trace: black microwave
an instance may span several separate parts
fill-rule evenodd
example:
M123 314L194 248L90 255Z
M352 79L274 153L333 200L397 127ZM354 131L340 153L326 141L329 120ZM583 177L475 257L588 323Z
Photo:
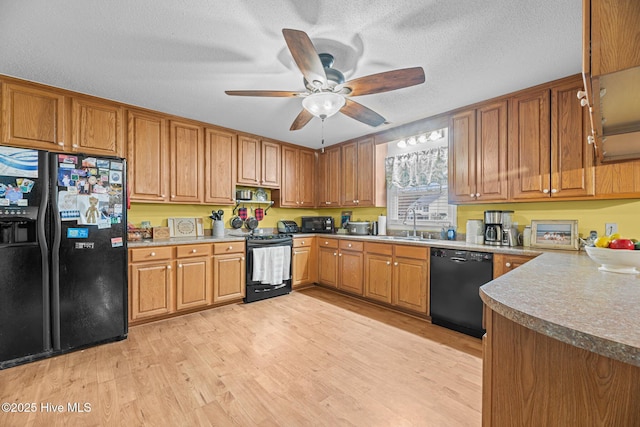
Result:
M311 217L301 217L301 232L316 233L334 233L334 221L333 217L329 216L315 216Z

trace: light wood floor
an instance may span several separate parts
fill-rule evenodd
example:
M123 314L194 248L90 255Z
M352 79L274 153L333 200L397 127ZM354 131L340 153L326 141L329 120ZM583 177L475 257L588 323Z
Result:
M481 422L481 341L437 326L315 287L284 296L248 304L237 304L131 328L127 340L0 371L0 402L36 403L38 412L17 414L0 412L0 426L100 426L104 425L215 426L237 425L242 426L479 426ZM68 402L89 403L91 412L66 413ZM65 414L40 410L45 403L64 406Z

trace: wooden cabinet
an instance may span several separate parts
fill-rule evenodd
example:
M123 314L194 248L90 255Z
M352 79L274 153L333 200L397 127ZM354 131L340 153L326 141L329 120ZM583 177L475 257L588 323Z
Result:
M161 202L168 201L169 181L169 148L167 140L167 121L164 116L133 110L128 110L128 181L130 189L130 201Z
M359 206L363 207L374 206L375 196L375 147L373 138L369 137L343 145L341 153L341 183L342 187L341 206Z
M583 0L583 12L586 16L585 41L585 49L590 48L590 71L593 76L599 76L634 67L640 66L640 50L637 43L640 38L640 3L636 0ZM588 51L585 57L589 58Z
M125 157L124 120L123 108L119 104L85 98L75 97L71 99L72 137L71 151L98 155L109 156Z
M205 129L205 169L205 187L204 202L207 203L225 205L233 204L235 199L235 184L237 165L237 135L232 133L210 128Z
M335 207L340 206L340 199L341 153L341 147L327 148L324 153L319 153L318 158L317 203L318 207Z
M315 206L315 152L311 150L295 148L290 146L282 146L282 182L279 190L275 190L272 195L276 202L276 207L291 207L310 208Z
M244 242L233 242L231 243L218 243L214 244L213 269L213 303L222 303L242 299L246 294L246 281L245 246Z
M403 245L392 245L380 243L367 243L365 245L365 296L369 298L426 315L428 304L428 248L424 247Z
M494 279L520 266L534 258L534 256L517 255L505 254L499 254L495 253L493 259L493 277Z
M577 76L547 88L525 92L512 98L510 117L509 163L511 191L510 195L513 200L549 200L549 198L579 199L589 198L595 193L593 159L593 148L587 143L588 125L588 114L582 107L575 93L582 88L582 80Z
M280 144L266 140L260 140L256 138L245 135L239 135L238 140L238 154L237 177L237 183L242 185L268 187L269 188L280 188L281 163Z
M151 248L138 248L129 250L130 269L129 280L129 296L130 300L129 321L133 323L137 321L169 314L175 310L174 305L175 293L172 256L173 252L173 247L153 247Z
M600 164L595 167L596 197L601 198L638 198L640 191L640 160L635 160L631 161Z
M178 246L176 249L177 254L176 287L176 309L180 310L206 306L211 304L212 284L211 261L211 245L207 244L201 245L190 245Z
M449 163L450 176L449 193L449 201L459 203L501 201L508 199L507 164L507 137L508 133L507 120L507 100L487 104L471 110L461 112L452 116L450 120L449 152L451 153Z
M204 164L203 131L201 127L189 123L174 121L170 122L170 196L169 201L173 202L200 203L204 200L204 178L203 174Z
M364 270L364 259L363 250L364 246L362 241L340 240L339 244L338 261L338 288L345 291L359 295L363 295L363 290L364 280L363 276Z
M338 267L338 240L330 238L317 237L318 257L318 283L336 288L338 287L339 272Z
M60 92L38 88L30 85L23 85L15 83L2 82L2 143L29 148L56 151L67 151L70 145L65 130L65 96Z
M292 261L292 287L295 288L315 283L317 280L317 262L315 237L306 237L302 238L293 238Z

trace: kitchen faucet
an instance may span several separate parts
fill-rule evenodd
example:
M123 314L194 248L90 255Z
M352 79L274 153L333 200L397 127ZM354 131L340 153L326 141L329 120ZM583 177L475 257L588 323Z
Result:
M413 237L417 237L416 224L416 212L415 207L408 207L405 213L405 218L403 222L404 225L408 224L407 223L408 215L409 211L412 211L413 215Z

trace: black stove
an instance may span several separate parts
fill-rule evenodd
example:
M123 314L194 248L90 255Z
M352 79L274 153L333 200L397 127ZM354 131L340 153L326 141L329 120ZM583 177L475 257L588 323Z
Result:
M288 234L261 234L257 235L253 234L246 237L248 244L265 244L286 243L292 241L294 235Z
M290 234L254 234L246 236L246 295L244 299L246 303L282 295L290 293L292 289L291 268L291 258L293 242L293 236ZM284 279L281 283L273 284L268 284L257 280L253 281L254 257L253 251L261 251L267 248L279 247L277 246L287 247L286 252L289 273L288 278Z

